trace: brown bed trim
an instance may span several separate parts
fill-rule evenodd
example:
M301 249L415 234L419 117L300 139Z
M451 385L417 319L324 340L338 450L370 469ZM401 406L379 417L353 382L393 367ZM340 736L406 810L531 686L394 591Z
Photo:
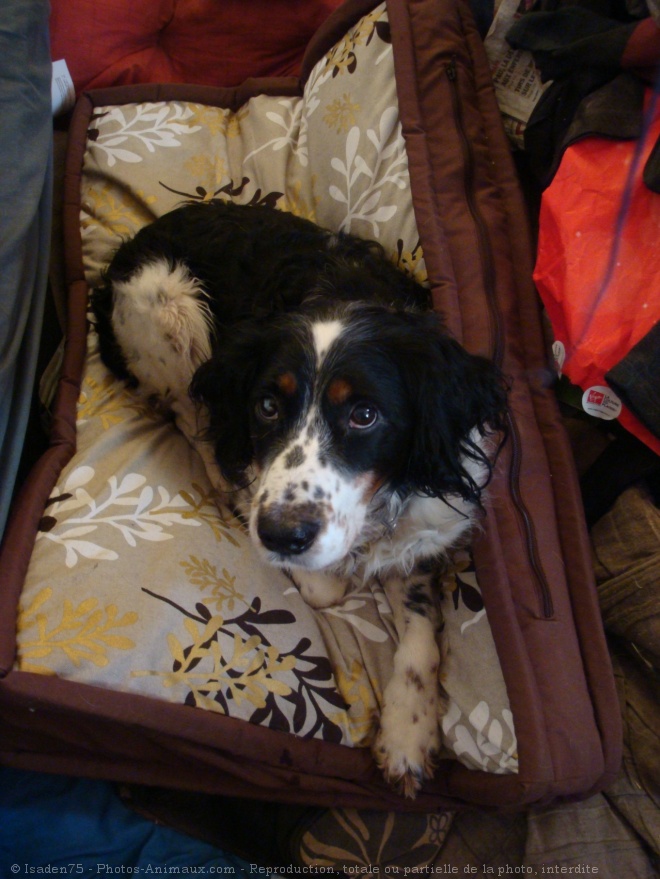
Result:
M289 802L424 811L467 803L507 808L595 790L611 779L619 766L621 743L620 714L590 571L588 546L570 454L552 395L544 385L545 356L537 300L531 284L531 253L524 208L490 84L485 57L465 0L388 0L401 112L410 161L414 205L436 305L447 315L448 324L472 349L495 352L512 378L516 438L501 457L493 489L504 501L474 546L482 587L515 718L521 773L504 777L467 769L456 761L442 763L435 781L411 804L386 790L367 751L306 740L255 726L246 734L245 722L172 704L13 670L17 607L39 520L59 473L75 451L75 412L85 354L87 288L84 280L79 229L80 179L87 127L95 105L183 98L236 109L253 94L300 94L298 80L252 80L237 89L162 85L121 87L86 93L79 101L72 121L65 182L64 220L70 305L64 366L54 411L51 445L26 482L14 508L0 556L0 760L10 765ZM376 5L372 0L350 0L328 20L310 44L303 74L351 22ZM520 510L512 498L512 485L524 503L534 502L537 560L551 591L552 612L545 611L532 575ZM467 207L462 146L452 125L441 123L443 109L455 98L475 159L475 204ZM483 244L475 216L486 220L493 277L473 258ZM524 451L524 466L513 486L516 448ZM564 657L564 667L548 667L545 653ZM446 78L450 62L458 79Z

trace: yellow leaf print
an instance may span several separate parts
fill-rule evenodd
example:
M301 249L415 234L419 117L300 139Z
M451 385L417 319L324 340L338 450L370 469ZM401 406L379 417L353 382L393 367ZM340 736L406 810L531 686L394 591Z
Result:
M81 421L94 417L99 417L103 431L107 430L114 425L121 423L126 418L126 410L132 411L139 416L159 421L161 417L155 409L135 394L130 392L113 375L107 374L99 381L89 374L85 377L79 398L77 417Z
M156 196L148 196L141 190L125 192L118 190L110 182L100 187L89 186L84 196L82 210L85 215L81 221L83 234L91 228L97 226L119 238L132 237L138 229L155 219L155 214L148 208L157 201ZM115 194L120 191L120 198Z
M355 48L369 43L380 20L384 14L382 9L377 9L362 18L355 29L347 34L328 54L326 63L333 67L333 77L346 73L354 73L356 66Z
M337 133L347 133L357 122L358 115L361 109L359 104L352 101L351 97L348 93L344 93L341 98L337 98L327 105L325 114L322 119L328 127L337 131Z
M241 123L249 114L249 106L239 109L236 113L231 113L228 117L227 134L227 138L232 138L240 136L241 132Z
M169 633L167 637L167 643L175 665L184 666L185 660L184 649L179 641L173 633ZM165 685L168 686L167 682Z
M168 633L167 642L173 662L172 672L135 672L133 676L158 675L167 689L181 684L188 692L195 706L226 714L229 700L239 708L246 701L255 708L264 708L268 692L285 697L291 693L291 687L276 677L295 668L296 658L292 655L282 656L274 645L263 645L260 636L255 634L245 639L235 632L229 648L223 651L217 636L225 621L222 616L211 617L202 628L191 618L184 619L184 627L192 643L185 647L174 633Z
M230 180L226 162L219 153L205 154L194 156L184 163L184 168L197 183L197 192L203 189L206 193L203 200L208 201L213 197L213 193Z
M373 719L378 706L381 701L380 690L377 681L369 678L365 668L359 660L354 659L349 671L337 666L335 672L337 689L349 707L347 712L339 712L330 718L337 724L347 721L352 744L356 747L365 747L371 744L374 731Z
M243 530L243 526L236 516L225 509L220 509L215 502L215 493L210 486L206 489L194 482L190 485L198 497L194 497L189 491L182 489L178 494L191 508L183 512L178 511L183 519L196 519L205 523L210 527L217 541L226 540L234 546L239 547L241 543L231 534L231 530Z
M75 667L79 667L85 662L90 662L100 668L109 664L108 651L112 649L126 651L134 649L136 643L125 635L117 634L114 630L134 625L139 618L136 612L128 612L119 618L117 606L112 604L102 608L98 606L98 600L92 597L82 601L77 605L65 598L58 624L55 609L41 611L52 599L53 591L46 586L29 605L19 610L18 623L18 666L20 670L43 674L54 674L56 669L33 662L61 652Z
M316 211L319 200L318 196L313 196L311 205L303 192L302 182L298 180L286 187L287 191L283 196L279 204L279 209L285 211L292 213L297 216L317 223L317 215ZM316 175L311 175L311 189L314 193L317 179Z
M195 556L190 556L188 561L179 562L184 569L190 582L202 590L211 589L211 595L209 600L213 599L217 611L221 611L225 603L228 610L233 611L237 602L247 603L242 593L236 589L236 576L231 575L229 571L224 567L219 575L216 566L212 564L206 559L200 559Z
M205 625L201 633L194 621L189 618L184 619L184 625L189 635L193 639L194 649L191 655L197 658L205 655L208 650L207 643L213 638L224 623L224 618L221 616L211 617Z
M194 104L188 106L192 110L191 123L199 125L207 130L212 139L235 137L240 133L240 122L247 116L249 111L246 106L235 113L227 109L218 108L207 105Z
M422 249L419 242L416 247L410 250L406 249L402 240L398 240L397 250L393 257L393 261L396 266L414 279L419 283L425 285L428 281L428 277Z

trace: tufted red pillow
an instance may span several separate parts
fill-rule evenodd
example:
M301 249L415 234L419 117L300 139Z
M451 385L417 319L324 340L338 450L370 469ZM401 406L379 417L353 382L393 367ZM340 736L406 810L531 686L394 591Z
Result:
M51 0L51 51L53 60L65 59L78 93L85 88L141 82L181 82L220 86L234 86L253 76L297 75L305 48L317 28L343 0L101 0Z

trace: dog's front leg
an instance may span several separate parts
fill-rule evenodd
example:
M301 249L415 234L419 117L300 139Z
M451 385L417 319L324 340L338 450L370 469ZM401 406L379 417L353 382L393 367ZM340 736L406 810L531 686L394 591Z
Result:
M431 575L425 572L414 572L408 577L391 577L383 583L393 614L399 642L394 658L393 675L385 687L378 731L373 748L374 757L388 782L406 797L414 798L424 782L432 776L440 744L439 727L440 694L439 679L440 652L436 638L439 621L439 609L434 595Z
M290 573L304 600L309 605L317 609L322 609L336 604L343 598L348 586L348 578L324 571L310 571L303 569L294 569Z
M203 463L208 478L214 490L222 498L231 488L222 477L219 466L215 457L213 446L205 437L208 426L206 416L203 410L199 407L186 395L181 394L171 403L171 408L177 427L186 438L191 446L199 455Z

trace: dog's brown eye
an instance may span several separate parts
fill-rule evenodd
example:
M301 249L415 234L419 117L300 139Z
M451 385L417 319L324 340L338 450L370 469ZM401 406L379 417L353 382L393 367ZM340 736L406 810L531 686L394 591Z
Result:
M258 417L265 421L274 421L278 419L280 414L279 406L276 398L271 395L266 395L257 401L255 409Z
M378 419L378 411L375 407L365 404L361 404L354 407L350 415L349 426L354 429L366 429L372 427Z

